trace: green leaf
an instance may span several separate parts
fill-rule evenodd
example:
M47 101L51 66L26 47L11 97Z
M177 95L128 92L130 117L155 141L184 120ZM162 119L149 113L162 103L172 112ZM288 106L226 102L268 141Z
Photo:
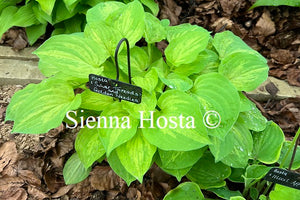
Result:
M291 145L291 142L289 141L285 141L281 150L280 157L278 161L282 166L284 168L288 168L290 163L293 151L290 151L287 157L285 162L283 163L282 164L283 159ZM297 149L294 159L291 169L294 170L299 169L300 167L300 147L298 144ZM293 146L292 148L294 148Z
M201 120L209 127L208 132L209 135L220 138L221 140L225 137L228 132L232 127L237 119L239 114L239 96L236 90L232 84L223 76L217 73L210 73L199 76L194 82L194 86L191 90L195 97L200 101L202 106L204 110L203 113L206 113L205 117ZM214 117L218 118L214 120L213 116ZM220 116L216 116L217 114Z
M256 0L255 4L254 4L249 8L251 9L261 6L279 6L283 5L296 7L300 7L300 1L298 0L283 0L285 1L281 0Z
M135 84L136 85L148 91L148 92L152 92L155 88L157 86L158 80L158 75L156 71L152 68L143 76L145 77L139 76L133 77L132 80Z
M215 163L214 158L209 152L206 152L200 159L193 167L188 173L187 176L190 180L196 183L200 186L201 189L216 188L222 187L226 184L224 180L229 177L231 172L230 167L220 162Z
M199 53L205 49L207 45L210 38L209 32L206 30L200 27L196 26L186 26L187 28L185 30L180 32L180 37L176 36L170 40L168 37L169 43L168 47L165 50L165 55L167 59L167 61L173 65L174 66L179 66L179 65L191 63L196 60L197 57Z
M229 200L232 197L238 196L242 196L242 194L238 191L232 191L230 190L226 187L223 187L219 188L212 188L207 190L210 191L214 193L219 197L223 199Z
M104 147L106 151L107 156L109 156L112 151L113 150L122 144L130 140L136 133L137 129L138 121L132 117L130 117L128 112L124 109L122 108L122 104L118 103L120 102L116 102L114 103L109 106L101 113L100 126L99 130L100 138Z
M159 42L164 39L166 38L166 31L164 27L161 24L158 18L149 13L145 13L145 25L144 36L147 43L152 43ZM145 1L149 1L154 2L153 0L142 0Z
M253 109L253 102L252 102L241 92L239 92L240 98L240 112L244 112L249 111L252 109Z
M86 37L91 39L96 42L97 45L102 48L106 50L106 54L109 54L110 56L114 56L115 50L118 43L122 38L122 36L120 32L112 27L101 21L97 21L99 22L91 22L87 24L85 28L84 33Z
M233 53L239 52L248 51L248 50L253 51L243 40L229 31L223 31L225 32L217 33L216 33L213 39L212 43L219 55L220 60L222 60L229 55ZM265 59L261 56L260 56L263 61ZM259 56L258 52L257 55Z
M298 200L300 195L300 190L299 190L292 188L291 188L277 184L276 183L275 190L271 191L269 196L270 198L270 200L281 200L285 199L292 200Z
M254 164L255 165L251 165L246 168L246 172L244 177L245 183L245 187L249 187L250 183L256 180L259 180L263 178L268 172L268 171L272 168L264 165L260 165Z
M191 151L166 151L159 149L158 150L160 158L163 168L172 169L178 169L187 168L193 166L202 156L204 152L207 148L202 148L200 149L199 149Z
M76 77L82 79L82 83L87 82L89 74L100 74L103 69L99 66L108 58L108 54L93 41L89 39L83 37L77 34L70 35L60 35L54 36L49 39L41 46L34 52L40 59L39 68L45 76L50 76L61 72L67 77Z
M87 127L91 125L86 124L85 128L80 129L75 141L75 149L77 153L79 158L86 169L92 166L92 164L100 158L105 154L105 150L103 146L99 137L97 128L93 128Z
M249 158L249 154L252 152L253 144L252 136L250 132L247 128L244 123L241 122L241 120L238 120L226 136L225 140L223 142L219 141L217 146L214 146L210 145L211 152L215 155L216 161L220 160L225 164L232 167L237 168L244 168L248 163ZM230 152L226 152L226 154L223 154L223 149L230 149L232 150ZM230 148L228 148L228 146L233 146Z
M48 21L51 25L53 23L52 18L52 16L47 14L47 13L43 11L39 3L35 1L33 1L33 4L32 9L35 16L38 21L43 24L47 24Z
M255 51L245 51L233 53L225 57L221 62L219 69L219 73L220 73L230 80L231 83L240 91L251 91L258 87L259 85L267 79L269 67L268 66L266 60L262 61L257 55Z
M144 175L150 167L152 163L152 158L156 151L156 147L150 144L143 136L141 132L143 130L139 129L138 130L135 136L130 140L124 144L115 149L117 150L116 151L120 160L120 161L126 170L142 183L143 181L143 177ZM132 159L127 159L130 158Z
M228 200L246 200L244 197L240 196L236 196L234 197L230 197L230 199Z
M127 184L129 186L131 182L132 182L137 179L127 171L121 163L119 158L116 152L117 151L112 151L110 155L107 158L108 162L110 166L116 174L122 178Z
M46 79L41 83L37 85L30 85L13 96L11 102L8 107L6 115L6 120L14 120L14 126L12 132L15 133L29 133L36 134L45 133L49 131L50 129L58 127L61 123L67 111L72 110L78 108L81 102L81 95L74 95L73 88L65 82L53 78L51 79Z
M131 48L132 47L133 47L137 41L139 41L142 37L144 33L145 26L144 21L145 15L142 4L137 0L135 0L132 2L127 4L125 8L118 18L113 23L114 28L116 28L121 33L122 37L124 37L128 39Z
M147 118L143 117L140 121L140 128L144 128L143 134L149 142L161 149L165 150L186 151L198 149L210 143L208 138L206 129L202 122L202 113L200 109L200 105L198 101L192 97L181 91L174 90L170 90L162 94L159 99L157 105L161 110L160 112L158 111L151 113L151 116Z
M231 174L229 178L228 179L233 182L242 183L244 182L244 180L242 176L245 172L245 169L241 168L231 168Z
M40 5L43 11L49 15L51 15L53 9L55 4L56 0L46 0L48 1L42 0L36 0Z
M132 77L139 76L144 76L145 72L145 70L148 66L148 55L142 48L135 46L134 47L130 49L130 59L131 65L130 63L131 69L131 73ZM126 74L128 75L127 55L127 49L124 49L120 54L118 57L119 62L119 66L122 71Z
M21 2L23 0L11 0L7 1L9 0L4 1L2 0L0 3L0 14L4 8L11 6L13 6Z
M158 73L160 80L169 87L169 88L178 90L185 91L189 90L193 85L193 81L187 77L186 76L175 73L171 73L166 76L166 77L164 76L160 73Z
M103 2L96 4L98 5L93 5L93 7L87 11L86 17L88 25L90 23L101 21L106 22L110 17L111 16L120 14L122 12L126 5L124 3L116 1L106 1L108 2Z
M38 39L44 34L45 34L46 30L46 28L47 24L40 24L38 25L33 25L26 28L26 34L30 45L33 45L37 40Z
M253 158L258 160L264 163L269 164L275 163L279 158L281 149L284 141L285 139L284 135L281 129L278 125L271 121L270 120L267 124L267 125L265 130L261 132L254 132L253 135L253 141L254 145L252 155Z
M206 49L199 54L194 62L187 64L180 65L180 66L175 68L174 71L175 73L188 76L196 73L202 72L202 70L210 68L218 65L218 55L214 52L210 50Z
M108 106L114 102L113 98L105 95L94 92L92 92L92 91L88 89L81 93L82 101L80 107L86 109L101 111L108 107Z
M71 12L73 11L76 6L80 1L81 0L63 0L65 4L67 9Z
M267 120L261 113L260 111L253 102L250 103L251 109L248 111L242 112L240 113L240 117L245 123L248 129L258 132L258 131L262 131L266 128Z
M143 91L142 98L142 102L139 104L135 104L131 102L128 101L124 101L122 102L124 107L123 107L130 115L136 119L140 119L144 114L145 113L149 116L151 111L155 110L156 105L157 101L155 92L147 93L149 92Z
M34 24L37 24L38 22L33 12L32 7L32 3L31 3L29 4L28 4L19 8L19 10L17 7L13 6L6 7L6 8L2 10L2 12L0 16L0 25L1 23L0 30L0 36L2 36L4 32L6 32L10 27L14 26L18 26L25 27L30 26Z
M181 184L174 189L168 192L164 198L163 200L177 200L182 199L199 200L203 200L205 199L199 187L196 183L190 182L186 182Z
M180 182L183 177L189 172L192 167L192 166L186 168L178 169L168 169L163 167L157 163L160 168L168 174L172 175L172 176L176 177L177 181Z
M143 4L149 8L154 16L157 16L159 11L159 7L158 3L157 3L153 0L140 0L142 4Z
M74 153L68 160L65 164L63 171L63 174L65 182L67 185L71 184L75 184L80 182L87 178L91 170L91 168L85 169L84 165L81 162L77 154L78 153Z

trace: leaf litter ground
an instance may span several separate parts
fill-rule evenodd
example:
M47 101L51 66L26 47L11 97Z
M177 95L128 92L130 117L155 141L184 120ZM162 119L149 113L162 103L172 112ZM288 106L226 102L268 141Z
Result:
M128 187L111 169L105 161L94 167L88 179L78 184L65 186L62 174L63 165L74 151L74 139L76 135L76 130L67 130L61 126L44 135L9 134L13 124L4 122L6 108L12 95L24 86L16 85L0 86L0 199L99 199L103 200L120 199L162 199L167 192L178 185L176 179L164 173L154 165L145 176L143 185L135 182ZM159 0L161 12L158 17L170 19L172 26L187 22L199 25L214 33L223 28L230 30L243 39L249 46L258 51L267 58L270 69L269 75L286 81L291 85L300 87L300 9L283 6L277 7L257 8L251 11L247 11L254 1L249 0L245 1L235 0L231 1L221 0L206 1L196 0L183 1ZM265 116L279 124L286 134L287 139L291 139L300 124L300 97L260 102L253 100ZM1 40L1 44L13 46L17 50L25 48L23 30L14 29L7 32ZM266 90L273 96L277 93L275 87ZM166 46L163 42L157 45L163 50Z

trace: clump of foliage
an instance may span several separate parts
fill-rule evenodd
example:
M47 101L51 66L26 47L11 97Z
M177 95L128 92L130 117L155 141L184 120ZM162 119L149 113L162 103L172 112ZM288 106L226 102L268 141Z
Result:
M252 9L256 7L263 6L283 6L281 5L296 7L300 7L300 1L298 0L257 0L251 7L250 9Z
M83 122L75 142L75 152L66 163L63 171L66 184L78 183L88 176L94 162L101 162L105 157L113 170L129 184L135 180L143 181L143 176L153 163L179 180L184 176L195 183L184 183L167 195L165 199L182 199L180 195L192 195L190 199L204 199L201 190L209 190L224 199L258 198L266 187L262 178L271 167L279 163L286 168L288 157L292 155L289 150L292 144L285 141L282 130L273 121L267 121L253 103L246 98L242 91L251 91L261 84L268 76L268 65L263 57L244 43L240 38L228 31L217 33L213 38L208 31L198 26L187 24L169 26L168 20L160 20L146 12L138 0L127 4L119 2L106 2L98 4L87 12L87 24L83 33L53 36L34 52L40 58L39 69L48 78L37 84L31 84L13 96L7 109L6 120L14 120L13 132L37 134L44 133L60 125L63 120L71 127L73 123L65 117L68 111L73 110L73 118ZM119 100L90 91L87 85L89 74L96 74L114 79L116 75L114 54L116 46L123 37L130 41L132 82L143 89L142 102L138 104ZM178 127L150 128L150 121L145 121L141 129L141 117L150 118L151 111L155 111L153 115L154 123L162 116L169 117L182 115L195 117L195 128ZM118 117L129 116L131 120L131 128L97 128L96 122L85 120L91 116L107 117L114 116ZM128 82L126 47L118 55L121 72L120 81ZM220 124L215 128L204 126L207 119L211 125L215 123L215 118L204 119L205 114L210 111L216 111L220 116ZM245 183L243 194L239 191L230 191L227 186L227 181ZM169 43L163 54L155 47L155 43L165 40ZM135 44L143 38L147 45L140 47ZM300 167L300 159L293 166L293 170ZM180 124L180 118L175 118L174 123ZM79 88L84 92L78 93L73 92ZM139 111L144 111L145 116L141 116ZM281 192L280 186L274 189ZM113 127L118 123L113 121ZM99 126L104 127L102 121Z
M34 44L39 37L45 34L47 25L51 24L54 28L52 35L80 32L83 31L86 23L86 19L85 15L87 10L101 2L104 2L108 0L35 0L34 0L0 0L0 37L6 31L13 26L26 27L26 32L28 39L30 45ZM153 13L156 17L158 13L158 5L152 0L141 0L146 9ZM128 3L131 0L124 0Z

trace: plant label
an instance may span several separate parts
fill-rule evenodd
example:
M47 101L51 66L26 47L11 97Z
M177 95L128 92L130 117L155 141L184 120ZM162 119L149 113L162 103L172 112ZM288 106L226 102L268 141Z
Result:
M137 104L141 103L142 94L142 90L140 87L136 86L126 83L111 79L97 75L91 74L89 76L89 87L91 91L105 95L132 102Z
M272 168L266 175L264 178L265 180L289 187L293 188L298 189L300 190L300 175L299 173L295 173L284 169L276 168Z

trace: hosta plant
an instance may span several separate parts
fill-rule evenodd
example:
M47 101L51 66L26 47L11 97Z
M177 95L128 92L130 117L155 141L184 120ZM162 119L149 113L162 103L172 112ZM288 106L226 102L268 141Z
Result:
M75 143L75 152L66 163L63 172L66 184L73 184L81 181L88 176L93 164L106 158L113 170L129 184L134 180L143 181L143 176L154 162L167 173L173 175L180 181L183 176L195 183L185 183L164 198L171 199L177 194L190 189L196 192L207 190L225 199L241 199L241 192L229 190L226 184L229 180L233 182L245 182L244 196L253 195L256 186L269 166L282 162L280 155L285 155L291 144L284 141L284 136L280 128L274 123L265 119L253 103L247 99L243 92L253 90L267 78L268 67L264 58L231 32L217 33L213 38L208 31L198 26L187 24L176 26L169 26L168 20L159 20L152 15L146 12L138 0L127 4L119 2L104 2L87 11L87 24L83 33L53 36L34 52L40 58L39 69L47 78L38 84L31 84L13 96L6 112L6 120L14 120L13 133L43 134L64 122L67 128L80 127ZM127 38L130 46L132 84L142 88L142 102L138 104L93 92L89 89L89 74L116 79L115 49L121 38ZM127 49L122 46L118 58L120 70L119 80L128 83ZM164 40L169 43L163 54L156 48L155 43ZM196 198L204 198L202 194L197 194ZM138 41L145 46L137 46ZM294 167L299 167L298 161Z
M50 24L54 27L53 35L68 33L80 32L84 29L86 22L85 14L88 9L98 4L109 0L37 0L0 0L0 38L3 34L3 33L13 26L26 27L26 32L30 45L34 44L39 37L45 34L47 25ZM155 15L158 13L158 4L153 0L141 0L145 8ZM123 2L130 2L130 0L126 0Z

